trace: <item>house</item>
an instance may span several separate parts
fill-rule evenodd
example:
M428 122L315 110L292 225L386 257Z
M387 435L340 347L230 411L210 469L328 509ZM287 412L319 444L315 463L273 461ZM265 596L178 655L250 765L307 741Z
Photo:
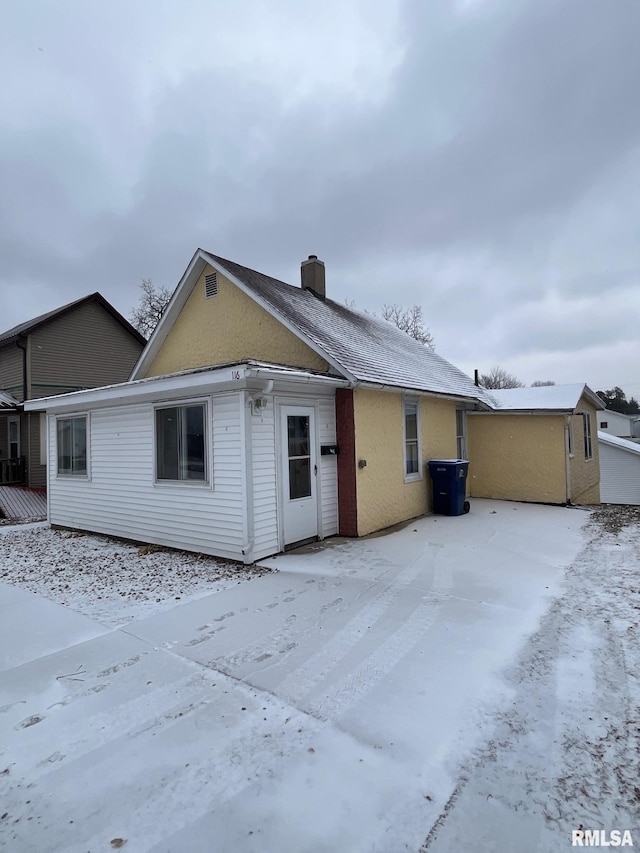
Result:
M123 381L128 378L145 344L145 339L98 293L94 293L14 327L0 334L0 485L21 484L33 487L44 487L47 481L46 462L45 415L37 405L24 412L24 402L79 389Z
M605 407L600 398L586 384L570 384L538 387L492 390L493 412L489 415L472 413L468 420L469 496L560 504L596 504L600 503L599 484L600 477L597 432L597 417Z
M640 416L623 414L609 409L606 409L598 414L598 430L607 434L621 438L631 439L636 438L640 438Z
M48 412L50 522L56 525L79 528L251 562L305 540L336 535L360 536L423 514L430 510L430 483L425 470L427 459L460 456L465 445L466 412L491 409L487 393L453 365L388 323L327 298L324 264L313 255L301 265L301 286L294 286L198 249L178 285L168 307L127 383L51 397L41 404Z
M601 476L601 503L636 505L640 505L640 444L611 435L603 431L598 431L598 436Z

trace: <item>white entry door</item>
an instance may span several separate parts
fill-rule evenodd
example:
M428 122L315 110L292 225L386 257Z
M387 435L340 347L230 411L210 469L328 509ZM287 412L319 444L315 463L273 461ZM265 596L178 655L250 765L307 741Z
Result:
M316 537L318 533L317 479L317 464L315 434L315 411L314 407L296 406L281 406L280 413L282 458L283 528L285 546L300 541Z

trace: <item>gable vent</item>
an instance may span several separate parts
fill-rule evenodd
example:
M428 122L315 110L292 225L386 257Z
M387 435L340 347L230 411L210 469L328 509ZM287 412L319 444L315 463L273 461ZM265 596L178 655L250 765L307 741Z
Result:
M218 292L217 273L214 272L205 276L205 297L210 298L216 296Z

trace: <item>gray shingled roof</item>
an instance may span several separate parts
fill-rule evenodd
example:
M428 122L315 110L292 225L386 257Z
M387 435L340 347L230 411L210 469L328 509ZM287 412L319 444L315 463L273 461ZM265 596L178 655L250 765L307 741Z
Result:
M391 324L365 313L348 307L331 299L322 300L309 291L288 284L215 255L208 253L215 266L229 273L252 291L288 322L299 330L332 358L358 381L451 396L471 398L492 405L486 391L476 386L471 378L443 358Z
M17 407L21 405L17 399L7 392L0 390L0 411L5 410L13 410Z
M0 334L0 346L21 335L25 335L39 327L67 313L82 304L92 301L98 302L142 344L146 343L146 340L100 293L96 292L64 305L15 326L5 331Z

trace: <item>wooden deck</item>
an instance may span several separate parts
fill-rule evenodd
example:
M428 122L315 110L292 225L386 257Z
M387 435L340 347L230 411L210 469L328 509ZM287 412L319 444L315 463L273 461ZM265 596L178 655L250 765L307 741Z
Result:
M41 519L47 517L47 498L44 490L13 486L0 486L0 515L14 521L19 521L29 519Z

